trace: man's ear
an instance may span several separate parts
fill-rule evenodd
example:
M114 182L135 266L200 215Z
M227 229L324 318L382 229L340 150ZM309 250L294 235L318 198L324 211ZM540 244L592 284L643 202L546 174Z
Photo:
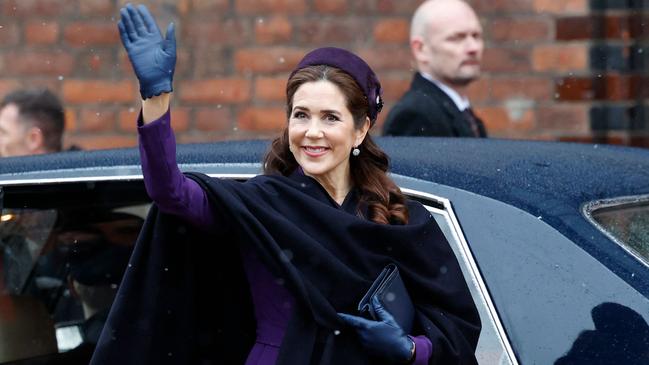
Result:
M413 37L410 41L410 45L411 51L413 55L416 60L419 60L419 56L422 52L424 45L423 39L420 37Z
M26 145L28 149L32 152L42 150L44 146L44 136L42 131L38 126L33 126L28 129L25 137L26 139Z

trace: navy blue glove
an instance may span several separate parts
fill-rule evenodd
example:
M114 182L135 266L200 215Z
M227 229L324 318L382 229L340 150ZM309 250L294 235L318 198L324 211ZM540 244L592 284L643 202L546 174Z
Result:
M414 347L414 341L410 339L400 326L396 322L393 317L382 305L376 296L371 303L380 321L369 320L362 317L342 313L338 313L340 319L346 324L354 328L358 335L361 343L368 352L374 356L387 360L394 363L408 363L413 361Z
M173 22L168 25L165 39L163 39L160 31L153 17L144 5L140 5L136 8L128 3L125 8L120 9L121 19L118 23L119 34L140 84L140 91L142 98L146 99L165 92L169 92L173 90L172 84L176 61L176 51L175 28Z

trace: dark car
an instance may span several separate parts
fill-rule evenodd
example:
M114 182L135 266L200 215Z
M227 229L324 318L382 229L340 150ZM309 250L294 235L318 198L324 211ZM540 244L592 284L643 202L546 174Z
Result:
M392 158L392 176L405 193L428 207L453 246L481 315L483 327L476 355L482 364L649 364L649 150L607 146L497 140L415 138L391 138L378 141ZM85 363L125 268L128 255L150 204L142 183L137 149L68 153L0 160L1 223L0 363L32 364ZM178 146L178 160L184 171L199 171L223 178L244 180L260 173L260 159L269 144L262 141L252 141Z

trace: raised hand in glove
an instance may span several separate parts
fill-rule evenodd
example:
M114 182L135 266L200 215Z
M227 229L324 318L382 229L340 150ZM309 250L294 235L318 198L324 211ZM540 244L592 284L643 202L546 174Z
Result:
M118 23L120 37L127 53L140 84L140 92L143 100L173 90L172 84L176 61L176 45L174 24L170 22L164 39L153 17L144 5L139 5L137 8L128 3L125 8L120 9L121 19Z
M338 313L340 319L346 324L355 329L363 346L371 355L396 363L404 364L412 362L414 358L414 343L396 322L393 317L383 306L376 296L371 303L378 318L378 321L370 320L357 316L342 313Z

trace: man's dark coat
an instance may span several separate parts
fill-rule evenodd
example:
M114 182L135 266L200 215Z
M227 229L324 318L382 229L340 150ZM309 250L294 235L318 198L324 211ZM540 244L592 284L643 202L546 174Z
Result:
M245 183L213 179L200 174L187 174L202 186L214 207L218 207L219 235L204 233L186 224L179 218L159 212L154 206L144 225L91 364L243 364L255 338L254 320L250 295L239 254L240 247L249 244L274 275L283 280L295 298L297 304L280 349L278 364L380 364L363 352L353 329L343 327L336 312L356 313L356 305L373 280L388 262L397 263L417 310L413 335L427 335L434 347L430 364L475 364L474 352L480 329L480 320L452 250L429 212L419 203L409 202L410 218L408 225L381 225L340 209L321 186L309 176L258 176Z
M416 73L409 89L389 112L383 128L383 134L391 136L428 136L451 137L476 137L467 119L449 96L435 84ZM475 116L480 137L486 137L486 131L483 122Z

